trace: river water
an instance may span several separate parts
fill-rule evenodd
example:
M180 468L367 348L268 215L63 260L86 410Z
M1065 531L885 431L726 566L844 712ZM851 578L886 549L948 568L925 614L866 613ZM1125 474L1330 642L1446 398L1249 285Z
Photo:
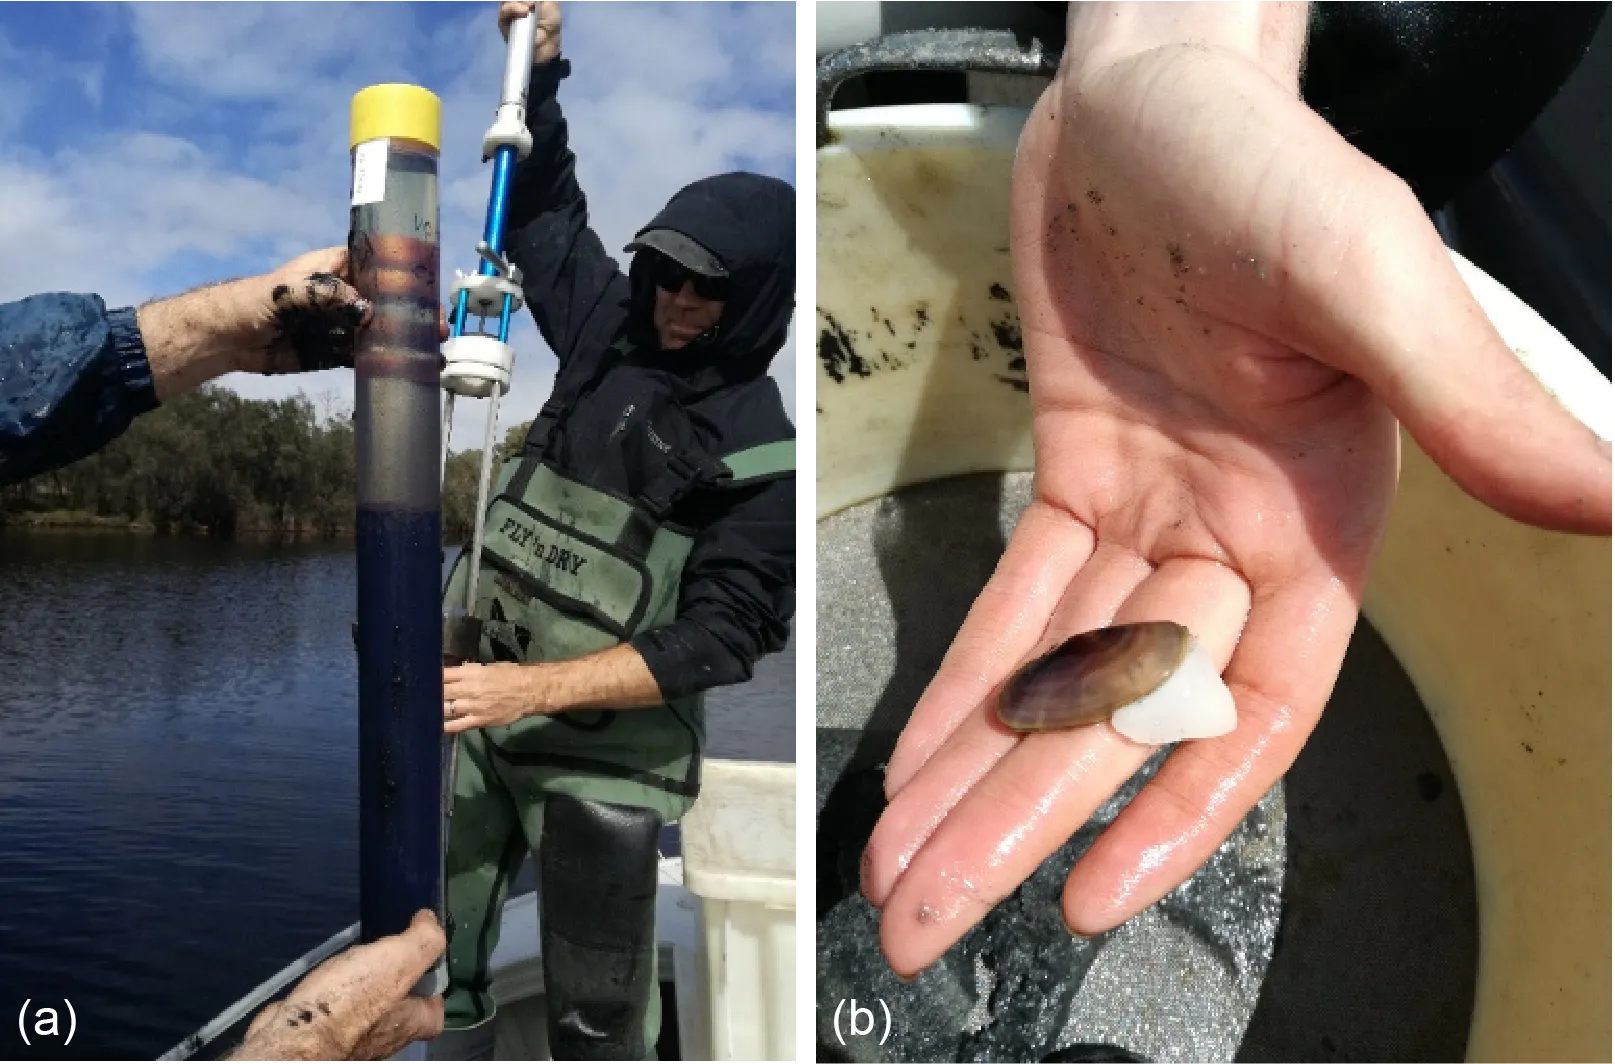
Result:
M292 960L358 918L356 666L352 643L354 560L351 544L275 545L91 534L0 534L0 941L0 1058L153 1058ZM759 664L755 680L709 698L709 756L793 761L794 644ZM36 1009L70 1000L78 1030L69 1049L22 1045L15 1020L26 999Z

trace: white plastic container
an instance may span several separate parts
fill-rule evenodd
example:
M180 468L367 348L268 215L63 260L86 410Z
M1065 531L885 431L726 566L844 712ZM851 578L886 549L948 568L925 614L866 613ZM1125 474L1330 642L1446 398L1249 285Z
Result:
M681 822L684 886L699 899L701 965L707 975L711 1022L711 1051L715 1060L795 1060L795 765L762 762L709 760L704 763L701 796Z

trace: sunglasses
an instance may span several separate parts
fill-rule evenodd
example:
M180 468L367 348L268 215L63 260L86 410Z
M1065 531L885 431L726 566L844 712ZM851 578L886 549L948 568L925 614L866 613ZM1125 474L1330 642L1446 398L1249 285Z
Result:
M654 264L654 281L658 287L670 293L676 293L682 290L686 282L693 282L695 294L701 299L715 301L726 301L731 290L730 278L726 277L713 277L696 273L666 255L656 254Z

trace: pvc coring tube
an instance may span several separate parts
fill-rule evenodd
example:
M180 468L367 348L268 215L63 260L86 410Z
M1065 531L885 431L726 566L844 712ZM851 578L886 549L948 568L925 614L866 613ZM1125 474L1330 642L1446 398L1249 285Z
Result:
M441 104L433 94L414 85L380 85L364 89L353 98L350 144L353 164L349 256L355 288L375 305L374 320L357 345L355 370L360 837L360 938L367 942L402 932L420 909L432 909L444 920L441 880L442 686L440 605L441 573L441 436L438 160ZM441 964L415 991L426 995L439 992L447 974Z

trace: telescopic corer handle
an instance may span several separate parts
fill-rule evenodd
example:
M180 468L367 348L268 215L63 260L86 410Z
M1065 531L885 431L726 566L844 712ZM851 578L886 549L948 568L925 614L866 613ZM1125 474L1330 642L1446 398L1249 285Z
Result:
M443 637L443 664L456 665L477 657L482 625L475 611L499 401L509 391L516 353L508 339L511 316L523 307L520 271L504 257L503 244L510 183L517 161L529 155L533 142L526 123L527 100L537 27L537 14L531 13L511 23L499 104L494 121L483 138L482 161L492 160L494 168L483 237L476 248L480 261L475 275L459 273L449 292L456 305L449 339L443 343L442 386L445 392L440 466L446 464L456 396L488 401L464 602L446 604ZM443 846L447 848L457 772L458 741L445 742L444 791L442 797ZM488 334L489 322L497 317L497 335ZM478 319L475 331L468 328L472 315Z

